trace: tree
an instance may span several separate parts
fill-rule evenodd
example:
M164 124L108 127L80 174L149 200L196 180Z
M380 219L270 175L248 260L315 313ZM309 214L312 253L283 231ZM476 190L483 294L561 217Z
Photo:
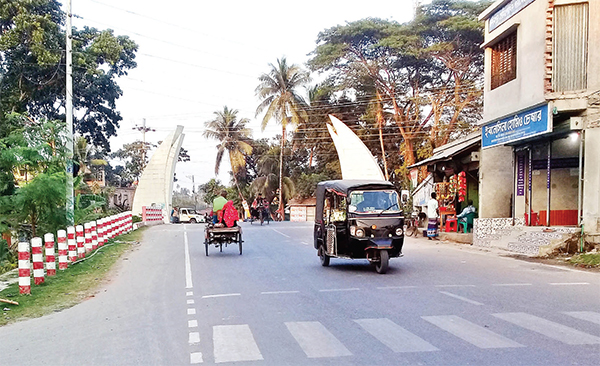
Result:
M284 210L283 191L283 154L286 137L286 130L288 127L297 126L308 119L306 102L303 97L298 94L298 88L307 84L310 80L308 73L301 70L296 64L288 65L285 57L277 60L277 66L270 64L271 69L269 73L263 74L259 77L259 85L256 89L256 93L261 101L257 109L256 116L266 109L261 126L263 131L271 119L275 119L282 126L281 147L279 169L279 206L278 211L283 218L283 208Z
M51 232L67 222L65 209L66 191L65 158L66 154L64 133L66 125L58 121L36 121L17 114L9 114L8 118L15 126L20 125L25 127L13 130L7 137L0 138L0 165L3 169L2 180L2 195L0 195L0 233L10 228L16 229L21 228L23 223L28 223L32 234L36 235L40 228L45 232ZM17 186L13 173L18 170L28 172L28 181L22 184L22 187Z
M205 122L205 130L203 134L204 137L214 139L218 141L215 168L215 175L218 175L223 156L226 151L228 154L232 171L232 175L240 197L242 194L236 175L241 169L245 169L246 163L245 156L252 153L252 147L249 143L251 136L251 130L245 126L250 122L248 118L237 119L238 110L229 110L226 105L222 111L213 112L217 117L210 121Z
M65 33L62 28L65 17L57 0L14 0L0 1L0 137L7 136L10 131L20 126L7 123L6 114L11 112L28 113L33 119L65 120L65 80L64 65ZM84 136L94 145L110 151L108 140L110 136L114 136L122 118L115 108L115 102L123 93L115 81L137 65L134 60L137 45L126 36L115 36L111 31L85 27L81 30L73 30L73 104L76 111L74 118L75 131Z
M312 70L332 72L328 80L339 90L352 91L363 99L356 98L356 103L368 103L372 100L378 108L377 122L379 126L384 126L380 112L389 110L402 142L400 153L405 166L416 162L416 152L425 142L434 147L447 142L462 127L469 128L470 117L477 115L480 107L481 86L479 82L482 72L483 51L478 47L483 41L483 25L477 21L477 16L490 3L484 1L476 2L453 0L434 0L431 4L420 7L416 19L404 25L380 19L366 19L331 28L319 33L318 44L309 63ZM380 138L381 150L386 143Z
M123 147L111 155L112 158L118 158L124 161L125 163L123 174L125 179L130 177L138 182L148 162L148 159L146 153L148 144L141 141L136 141L129 144L124 144Z
M203 192L203 201L212 207L212 203L214 198L218 196L221 190L225 189L225 186L218 180L213 178L208 182L204 184L198 186L199 192Z

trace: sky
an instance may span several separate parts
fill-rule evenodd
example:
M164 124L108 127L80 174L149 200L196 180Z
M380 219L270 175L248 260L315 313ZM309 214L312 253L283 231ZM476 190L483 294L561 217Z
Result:
M360 1L307 0L300 2L265 0L242 1L168 0L72 0L73 27L91 26L100 29L112 29L116 35L127 35L139 45L136 57L137 67L117 81L123 92L117 103L117 109L123 117L117 136L110 139L112 152L118 150L123 144L142 139L142 132L133 129L146 121L146 125L156 131L146 133L146 141L154 143L162 140L178 125L184 126L185 137L182 146L189 151L191 162L177 162L175 188L185 187L191 190L193 178L196 186L215 178L216 141L208 140L202 136L205 122L214 118L214 112L222 110L224 106L238 110L238 118L249 118L254 138L272 137L280 132L280 126L272 120L263 132L260 127L262 115L256 116L256 109L260 102L255 93L259 77L281 58L286 57L289 64L305 65L316 46L318 33L332 27L374 16L403 23L412 20L415 0L380 0ZM225 155L217 178L229 185L229 162Z

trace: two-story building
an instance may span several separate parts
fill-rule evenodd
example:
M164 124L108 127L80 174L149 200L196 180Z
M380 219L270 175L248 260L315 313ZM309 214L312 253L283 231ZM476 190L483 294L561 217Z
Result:
M600 232L600 0L497 0L479 16L485 23L485 68L484 117L481 123L482 137L479 184L480 204L479 218L475 225L475 245L492 246L493 241L503 236L513 236L513 250L534 253L535 247L524 246L531 238L511 231L511 227L553 227L549 230L558 233L584 229L589 234Z

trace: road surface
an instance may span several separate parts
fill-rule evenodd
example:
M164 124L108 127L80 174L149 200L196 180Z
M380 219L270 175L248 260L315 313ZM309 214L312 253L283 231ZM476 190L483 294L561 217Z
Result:
M202 225L163 225L149 228L143 242L120 263L118 273L96 296L68 310L0 328L0 365L54 364L59 365L177 365L205 364L281 366L286 365L597 365L600 358L600 275L521 261L463 246L432 242L423 239L407 238L403 258L391 259L388 274L378 275L367 261L332 259L330 267L322 267L312 245L312 225L308 223L272 223L262 226L243 223L244 239L243 255L239 255L237 246L229 246L221 252L211 246L208 258L204 253Z

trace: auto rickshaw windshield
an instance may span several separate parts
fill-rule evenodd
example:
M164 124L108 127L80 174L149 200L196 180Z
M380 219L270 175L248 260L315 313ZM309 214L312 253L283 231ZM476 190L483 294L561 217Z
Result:
M384 212L388 213L396 213L401 211L401 208L398 193L393 190L372 190L368 191L352 191L350 195L350 200L348 210L351 213L380 213Z

